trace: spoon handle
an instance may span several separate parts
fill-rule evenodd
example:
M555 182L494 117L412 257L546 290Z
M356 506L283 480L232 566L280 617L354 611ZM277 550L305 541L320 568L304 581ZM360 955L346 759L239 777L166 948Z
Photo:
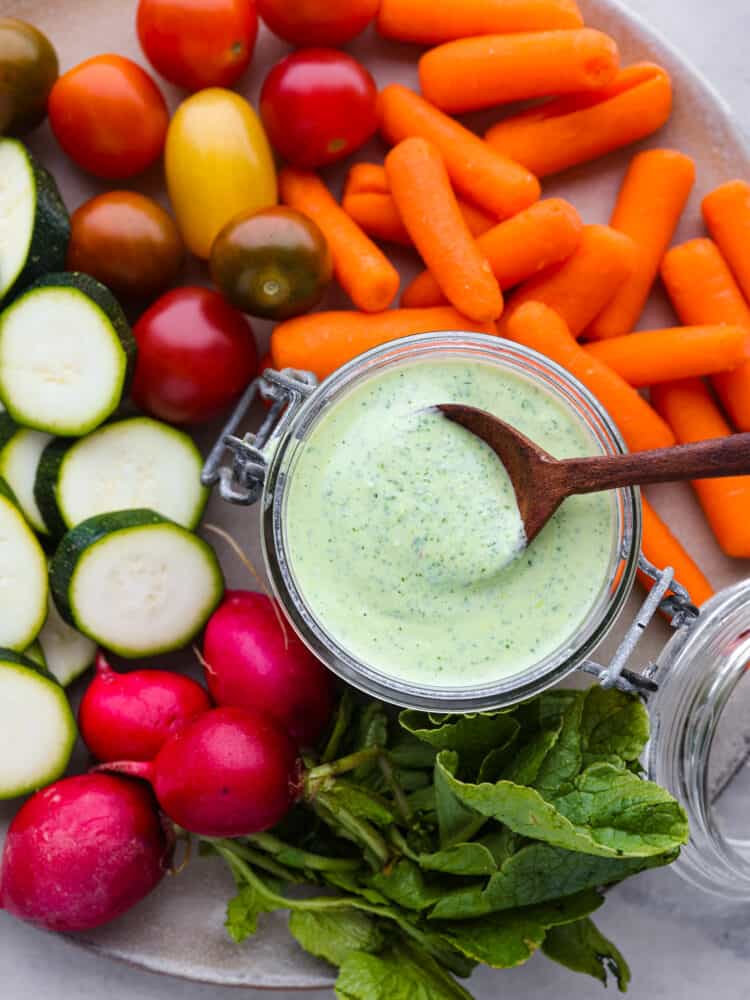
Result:
M567 495L596 492L619 487L696 479L717 478L750 474L750 432L664 449L614 456L600 456L591 458L566 460L559 463Z

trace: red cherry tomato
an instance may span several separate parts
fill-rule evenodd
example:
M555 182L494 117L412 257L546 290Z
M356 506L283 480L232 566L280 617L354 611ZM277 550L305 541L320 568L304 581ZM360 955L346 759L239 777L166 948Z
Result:
M177 424L190 424L212 419L236 400L257 373L258 355L251 327L243 315L228 304L218 292L200 287L185 287L166 293L141 317L133 330L139 349L132 394L137 405L152 416Z
M292 44L302 46L338 46L347 42L363 31L375 16L380 5L380 0L258 0L258 9L261 17L273 33Z
M150 166L160 155L164 145L169 118L167 107L161 92L148 74L133 61L118 55L106 54L87 60L70 70L56 81L50 94L48 112L53 131L64 150L76 163L91 173L104 178L119 179L135 175Z
M344 158L364 144L374 133L377 127L376 109L377 91L373 78L363 66L347 54L332 49L305 49L292 54L281 61L271 70L263 86L260 104L261 115L272 145L290 164L305 168L317 168Z
M252 57L258 30L258 22L255 0L140 0L137 15L137 31L144 52L155 69L173 84L193 91L211 87L231 87L245 71Z

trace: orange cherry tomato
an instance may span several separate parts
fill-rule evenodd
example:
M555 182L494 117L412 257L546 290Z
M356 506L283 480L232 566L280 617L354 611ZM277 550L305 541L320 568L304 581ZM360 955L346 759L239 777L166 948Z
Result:
M117 295L150 298L165 290L178 277L184 261L184 246L175 223L167 212L152 199L132 191L112 191L97 196L80 206L73 214L71 220L71 238L67 261L68 269L87 273L98 279Z
M161 92L148 74L133 61L115 54L106 54L89 59L70 70L58 79L50 94L48 112L53 131L65 152L80 166L94 175L111 179L125 178L140 173L158 159L163 150L169 118L167 107Z

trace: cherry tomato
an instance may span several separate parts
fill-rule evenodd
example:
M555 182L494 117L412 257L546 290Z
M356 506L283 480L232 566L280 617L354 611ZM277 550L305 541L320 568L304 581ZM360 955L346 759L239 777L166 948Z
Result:
M137 31L144 52L155 69L173 84L194 91L213 86L228 87L236 82L249 65L257 38L258 24L255 0L140 0L137 15Z
M184 246L174 221L162 207L146 196L131 191L112 191L95 197L82 205L73 214L71 220L71 240L68 252L67 266L69 270L86 272L96 278L119 296L154 297L170 285L178 276L184 261Z
M55 50L46 36L31 25L12 17L0 17L0 134L23 135L40 124L47 115L47 104L50 91L58 76L58 60Z
M306 49L292 54L281 61L270 71L262 89L260 105L261 115L271 143L287 161L298 167L317 168L344 158L364 144L377 129L376 107L377 91L373 78L363 66L347 54L329 49Z
M300 46L338 46L347 42L363 31L376 15L381 0L258 0L258 8L260 15L272 32L292 44Z
M119 55L105 54L83 62L60 77L52 89L49 101L49 115L52 128L63 149L77 164L96 176L113 179L129 177L143 171L159 157L164 146L169 116L163 96L150 76L137 64Z
M294 317L309 311L319 303L332 278L332 259L327 242L317 224L292 208L279 207L252 214L247 214L233 220L219 233L212 247L210 265L212 280L233 305L251 315L278 321Z
M237 94L222 88L209 88L186 99L177 110L169 127L165 153L165 168L169 197L186 246L197 256L208 260L213 242L223 226L240 213L259 210L277 204L277 181L272 152L260 120L249 103Z
M132 395L137 405L152 416L177 424L190 424L212 419L233 403L257 374L258 354L252 330L245 317L226 302L218 292L200 287L184 287L165 294L141 317L134 329L138 352Z

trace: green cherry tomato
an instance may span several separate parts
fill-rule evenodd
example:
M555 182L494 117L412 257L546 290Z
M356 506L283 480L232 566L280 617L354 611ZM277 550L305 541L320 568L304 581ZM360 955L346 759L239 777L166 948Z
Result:
M318 226L300 212L284 207L277 207L236 217L221 230L212 247L210 262L212 280L232 304L250 315L277 321L288 319L306 313L319 303L332 278L332 262L329 247Z
M28 23L11 17L0 17L0 134L21 136L38 126L46 118L49 93L58 76L58 59L54 48L45 35Z

